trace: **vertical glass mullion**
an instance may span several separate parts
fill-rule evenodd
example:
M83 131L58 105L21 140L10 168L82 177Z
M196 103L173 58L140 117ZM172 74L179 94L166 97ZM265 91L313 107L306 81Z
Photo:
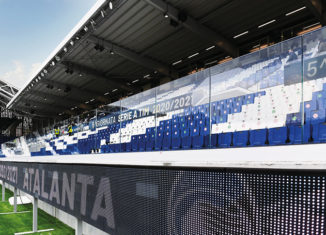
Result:
M304 123L305 119L304 112L305 114L304 105L304 57L303 36L300 36L301 50L301 111L302 109L301 114L301 143L304 143Z
M97 147L97 142L98 136L97 131L97 127L98 113L98 109L95 109L95 142L94 146L95 144L94 149L96 153Z
M121 135L122 121L117 120L119 121L119 128L120 126L119 131L119 151L120 153L122 148L121 147L122 144L121 141ZM122 114L122 103L120 98L119 103L119 105L120 109L118 110L120 110L118 114L118 116Z
M211 70L212 69L208 68L209 82L209 148L213 148L211 139L212 135L211 131L212 127L211 129L212 124L211 111Z
M155 132L154 139L155 137L154 142L154 149L155 151L155 147L157 143L157 111L156 113L157 109L157 87L154 88L155 92L154 92L155 97L154 101L153 110L155 117L154 116L155 124Z

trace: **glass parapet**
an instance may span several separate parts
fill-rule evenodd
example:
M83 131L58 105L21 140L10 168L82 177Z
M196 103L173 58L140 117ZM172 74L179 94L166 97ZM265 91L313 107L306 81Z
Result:
M120 119L121 127L121 143L122 151L126 152L137 151L152 151L155 145L156 125L156 117L155 108L156 98L155 89L151 89L132 96L125 99L121 100L121 115Z
M235 147L277 145L290 143L287 122L300 122L301 118L300 110L301 96L301 82L300 75L294 82L289 82L285 77L285 68L290 64L295 63L300 63L300 38L295 38L290 40L238 58L224 64L215 66L211 68L211 101L212 123L212 138L217 138L217 147Z
M304 142L307 143L310 141L314 143L326 142L326 127L325 123L326 95L326 29L322 28L302 36L303 54L303 60L301 65L303 77L303 99L304 101L302 109L304 110L303 124L304 136Z
M42 146L48 151L60 154L75 153L98 153L152 151L188 149L263 146L314 143L326 142L325 112L326 108L326 43L326 29L321 29L271 46L173 81L102 107L98 109L56 124L61 130L66 130L69 125L73 124L73 138L65 131L57 137L51 131L46 137L50 142L50 147L44 142ZM39 136L35 136L27 142L31 145L36 141L40 142ZM34 144L33 151L44 151Z
M121 100L115 102L97 109L97 120L96 124L90 125L90 127L94 132L94 137L97 138L96 143L97 143L96 148L96 152L119 152L121 149L121 132L120 134L121 126L120 120L121 110Z
M208 70L204 70L162 85L156 88L157 101L155 111L156 109L157 118L156 122L157 126L156 147L155 145L155 150L174 150L195 148L193 149L208 147L210 143L210 131L209 124L210 120L209 109L209 89L210 79Z

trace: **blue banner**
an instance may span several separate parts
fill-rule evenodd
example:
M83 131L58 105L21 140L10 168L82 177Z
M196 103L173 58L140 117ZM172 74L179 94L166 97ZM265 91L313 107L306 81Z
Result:
M89 126L90 130L94 130L97 128L114 124L146 117L156 115L164 115L168 112L186 108L191 107L192 103L192 98L191 94L188 94L180 96L174 98L139 108L135 109L131 109L122 107L122 112L120 113L109 114L109 115L99 118L96 120L94 119L89 122Z
M308 59L304 59L302 67L302 61L290 63L284 67L284 83L285 85L289 85L302 82L302 74L303 76L303 81L306 81L313 80L321 78L326 77L326 55L322 55L320 56ZM303 71L302 70L303 67Z

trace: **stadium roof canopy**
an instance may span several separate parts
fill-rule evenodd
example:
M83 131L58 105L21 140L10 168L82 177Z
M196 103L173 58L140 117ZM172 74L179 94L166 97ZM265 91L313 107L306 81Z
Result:
M52 117L73 115L139 92L145 87L153 87L163 80L171 80L185 75L194 69L211 65L228 56L235 57L239 55L248 53L255 45L270 42L276 42L292 36L307 26L326 22L324 11L325 7L325 0L192 0L185 1L177 0L120 0L110 1L100 0L94 6L48 58L44 63L42 67L14 97L7 107L16 110L23 110L28 113Z
M1 108L5 108L6 106L15 95L18 91L19 90L15 87L11 85L4 81L0 80L0 106Z

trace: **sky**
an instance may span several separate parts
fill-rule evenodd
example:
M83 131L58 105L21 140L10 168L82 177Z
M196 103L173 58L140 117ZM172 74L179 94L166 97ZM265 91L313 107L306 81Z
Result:
M20 89L32 75L41 65L50 54L60 43L65 37L91 8L95 4L97 0L0 0L0 80L4 80Z

